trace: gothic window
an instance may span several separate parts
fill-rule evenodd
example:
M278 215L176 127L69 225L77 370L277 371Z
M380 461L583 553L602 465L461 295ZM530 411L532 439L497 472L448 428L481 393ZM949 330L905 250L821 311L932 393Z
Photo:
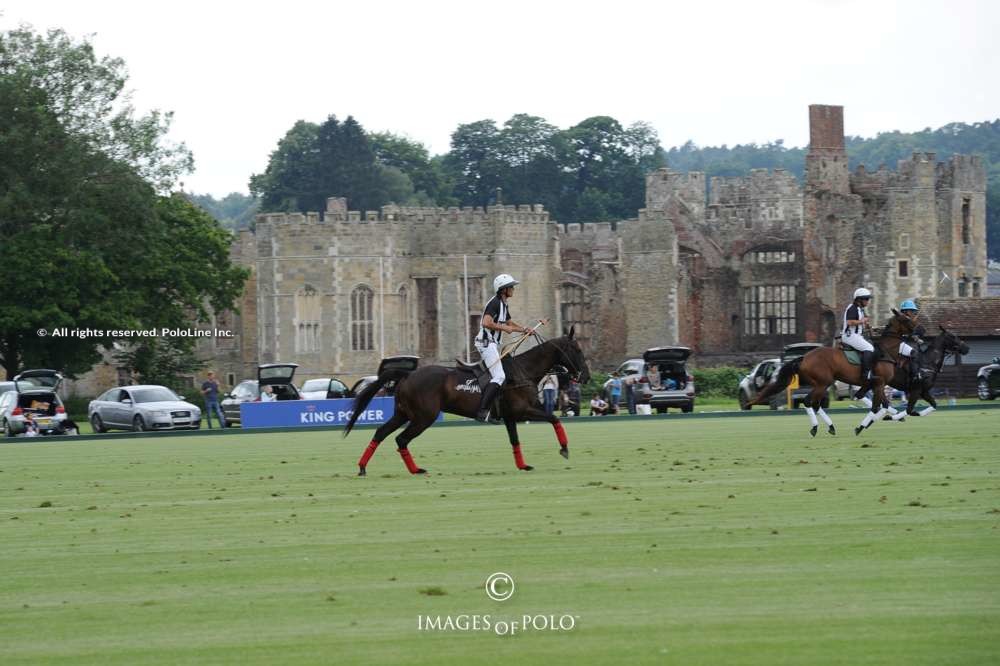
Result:
M360 285L351 292L351 351L374 351L374 335L373 292L371 288L365 285Z
M898 277L908 277L908 261L904 260L900 260L898 263Z
M297 353L314 353L320 351L320 337L319 332L321 312L320 296L313 287L307 285L295 295L295 348Z
M561 304L562 326L567 331L574 326L574 336L584 350L589 349L589 319L587 315L587 304L586 291L582 286L570 283L564 283L561 289Z
M797 330L796 303L796 287L792 285L759 285L744 288L744 334L749 335L786 335L795 334Z

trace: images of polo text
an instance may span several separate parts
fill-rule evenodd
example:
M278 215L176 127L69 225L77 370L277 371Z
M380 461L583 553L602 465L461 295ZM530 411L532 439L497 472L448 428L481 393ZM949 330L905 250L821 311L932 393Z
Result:
M543 632L565 632L575 630L578 616L567 614L558 615L550 614L523 615L519 618L496 618L490 615L461 614L453 616L431 616L419 615L417 625L418 631L429 631L492 632L500 636L514 635L528 631Z
M37 336L42 337L50 336L54 338L63 337L82 339L99 338L117 339L124 338L230 338L235 336L231 330L217 329L180 329L176 328L144 329L79 329L64 327L49 329L37 329Z

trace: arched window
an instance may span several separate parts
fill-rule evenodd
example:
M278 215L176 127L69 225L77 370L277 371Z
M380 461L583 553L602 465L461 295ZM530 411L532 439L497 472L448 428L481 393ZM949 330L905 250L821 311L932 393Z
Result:
M321 316L321 307L320 296L312 286L307 285L295 295L295 347L297 353L314 353L320 351L320 336L319 331Z
M373 342L374 336L373 291L369 286L361 285L354 289L351 294L351 350L356 351L371 351L375 348Z
M410 351L412 347L411 340L411 323L410 306L408 298L408 291L405 286L401 286L398 291L398 351L403 352Z

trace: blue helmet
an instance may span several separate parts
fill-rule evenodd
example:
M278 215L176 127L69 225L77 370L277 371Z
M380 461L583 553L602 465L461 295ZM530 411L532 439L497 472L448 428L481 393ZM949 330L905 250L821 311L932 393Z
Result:
M915 311L919 311L918 307L914 300L908 299L901 303L899 308L901 312L902 311L910 310Z

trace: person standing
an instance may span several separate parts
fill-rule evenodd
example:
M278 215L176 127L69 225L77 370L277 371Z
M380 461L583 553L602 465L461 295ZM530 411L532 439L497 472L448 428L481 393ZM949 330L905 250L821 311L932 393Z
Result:
M566 389L566 399L564 405L564 415L569 416L571 415L576 416L581 414L581 394L579 384L576 380L571 379Z
M617 374L613 374L609 383L609 409L611 413L617 413L622 390L622 382Z
M635 385L638 374L633 374L626 377L623 382L623 388L625 396L628 412L631 416L637 414L635 395Z
M550 373L543 378L542 383L543 403L546 414L552 415L555 409L556 398L558 387L558 380L555 374Z
M208 429L212 429L212 418L213 412L216 414L221 428L225 429L226 425L225 418L220 405L218 396L219 392L219 387L213 371L208 371L206 380L201 387L201 391L205 398Z

